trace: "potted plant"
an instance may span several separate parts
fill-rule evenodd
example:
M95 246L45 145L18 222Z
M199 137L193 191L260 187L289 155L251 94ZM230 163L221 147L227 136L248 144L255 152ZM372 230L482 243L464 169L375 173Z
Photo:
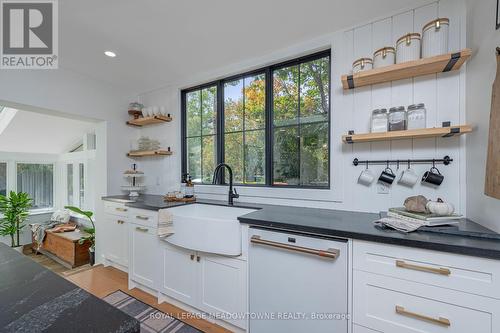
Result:
M20 244L20 231L24 228L25 224L24 223L29 215L29 208L31 208L32 200L27 193L23 192L18 193L11 191L8 196L0 195L0 212L3 216L0 220L0 235L5 236L10 236L11 240L11 247L21 252L23 247Z
M89 235L80 238L78 242L82 244L87 241L91 242L90 243L89 252L89 259L91 267L95 264L95 226L94 222L92 218L94 212L88 211L82 211L80 208L72 206L65 206L65 208L70 210L75 213L79 214L86 217L90 222L92 226L91 228L86 228L82 229Z

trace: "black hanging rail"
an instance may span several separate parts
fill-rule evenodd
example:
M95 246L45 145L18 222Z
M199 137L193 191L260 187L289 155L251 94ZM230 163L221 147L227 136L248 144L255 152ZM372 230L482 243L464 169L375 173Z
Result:
M386 160L360 160L356 157L353 161L353 166L358 166L359 164L364 165L381 165L398 164L402 164L406 163L411 164L441 164L448 165L454 160L448 156L444 156L444 159L408 159Z

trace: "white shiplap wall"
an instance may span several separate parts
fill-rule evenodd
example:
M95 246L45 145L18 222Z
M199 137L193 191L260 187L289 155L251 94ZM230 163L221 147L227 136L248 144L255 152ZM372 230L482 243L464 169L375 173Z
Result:
M463 138L440 138L436 139L402 140L398 141L355 144L343 147L345 177L344 202L351 209L375 211L402 204L404 198L416 194L422 194L430 198L442 197L456 205L458 211L465 212L465 159ZM459 72L441 73L358 88L350 91L335 90L331 99L342 98L341 108L334 110L333 121L338 120L345 124L343 133L335 133L333 140L334 144L340 140L340 135L351 129L358 133L369 132L370 111L376 108L396 106L424 102L427 108L427 127L439 127L443 121L450 121L454 124L465 123L465 101L464 90L465 67ZM449 52L465 48L465 16L460 2L445 0L437 2L365 25L348 30L344 32L342 47L333 46L333 66L338 65L342 68L341 72L348 72L354 59L362 57L371 57L374 50L386 46L393 46L399 37L409 32L420 32L424 24L438 17L450 17L450 29ZM438 165L439 169L445 177L443 184L437 189L418 184L412 189L394 183L388 194L380 194L376 184L368 188L356 183L357 177L365 166L351 167L353 158L372 159L441 158L446 155L452 157L455 161L449 166ZM430 166L423 165L412 166L419 174L423 174ZM386 166L371 166L372 171L378 175ZM407 166L401 165L398 176ZM338 80L337 69L332 80ZM395 172L397 166L390 166Z
M461 213L465 213L465 138L452 138L399 141L348 145L341 142L341 136L351 129L359 133L368 132L371 112L374 108L407 105L417 102L426 103L428 114L428 127L440 126L442 121L450 120L453 124L465 123L465 67L460 71L428 76L359 88L352 91L342 91L340 76L349 72L355 59L364 56L372 56L374 50L383 46L394 45L397 38L408 32L419 32L424 24L439 16L450 17L450 52L465 47L465 8L462 0L441 0L424 6L378 19L358 27L331 33L277 52L268 56L217 70L200 81L186 82L139 96L140 100L147 105L166 105L174 117L174 121L168 125L140 129L138 135L147 135L159 139L173 148L174 155L166 159L148 159L139 161L139 165L146 173L146 183L149 193L162 194L177 189L180 176L180 88L211 81L218 77L228 76L323 49L332 48L331 115L331 190L309 190L239 187L240 201L336 209L378 212L393 206L400 206L407 196L421 194L433 199L440 197L453 203ZM448 153L455 161L448 167L437 165L446 178L441 187L437 189L417 185L411 189L394 184L387 194L379 194L375 184L368 188L357 184L357 178L363 167L352 167L353 158L374 159L441 158ZM201 197L225 200L227 196L227 188L215 186L197 186L196 193ZM420 174L424 173L430 166L420 165L414 167ZM384 166L375 166L371 169L378 174L383 170ZM399 176L405 166L400 166Z

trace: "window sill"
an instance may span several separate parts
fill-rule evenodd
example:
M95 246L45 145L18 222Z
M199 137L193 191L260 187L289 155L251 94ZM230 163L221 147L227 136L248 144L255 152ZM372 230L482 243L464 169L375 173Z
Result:
M54 208L43 208L45 209L40 209L30 210L29 213L30 217L32 215L40 215L45 214L52 213L54 212Z

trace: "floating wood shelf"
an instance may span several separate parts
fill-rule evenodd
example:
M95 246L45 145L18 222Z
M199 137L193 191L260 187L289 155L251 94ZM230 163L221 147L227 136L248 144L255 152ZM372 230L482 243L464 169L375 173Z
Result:
M344 143L359 143L368 142L385 141L403 139L417 139L422 138L445 137L449 137L457 135L460 135L472 132L472 125L458 125L460 126L455 126L436 128L417 129L413 130L396 131L376 133L354 134L343 135L342 139Z
M467 48L457 52L448 54L425 58L375 69L364 71L350 75L343 75L341 79L342 81L343 89L351 89L363 86L387 82L409 78L431 74L450 71L459 69L472 54L472 50Z
M134 119L127 121L128 126L129 125L141 127L142 126L154 124L158 124L172 121L172 118L168 116L158 115L154 115L156 116L146 117L142 117Z
M144 157L161 156L165 156L172 155L172 152L169 150L150 150L146 151L131 151L126 155L129 157Z

